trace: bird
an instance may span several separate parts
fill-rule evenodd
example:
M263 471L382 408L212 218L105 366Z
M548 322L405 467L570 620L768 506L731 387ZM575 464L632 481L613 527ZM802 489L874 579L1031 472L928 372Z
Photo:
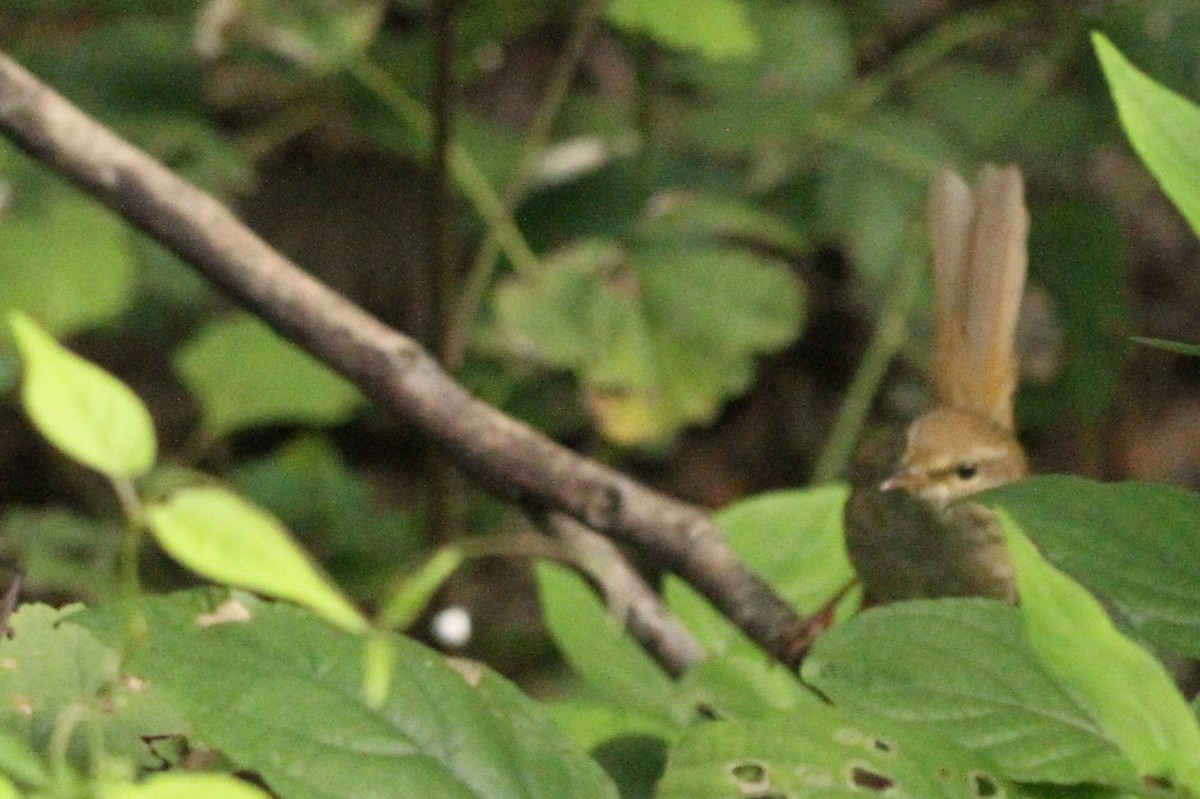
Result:
M979 492L1021 479L1029 474L1028 460L1015 432L1013 403L1018 377L1016 330L1027 272L1029 219L1024 196L1024 181L1018 166L982 165L974 189L953 170L944 169L932 180L928 205L934 291L931 407L911 422L903 436L893 433L862 444L850 477L851 490L843 515L847 552L863 589L865 607L910 599L977 595L1015 603L1016 591L1012 566L996 514L970 498Z

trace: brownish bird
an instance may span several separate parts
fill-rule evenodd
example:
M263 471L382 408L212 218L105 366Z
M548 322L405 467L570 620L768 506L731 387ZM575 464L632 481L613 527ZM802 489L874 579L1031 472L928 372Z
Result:
M968 499L972 494L1027 476L1027 459L1014 431L1013 397L1017 382L1016 328L1026 276L1028 225L1022 175L1017 167L983 166L974 191L955 172L944 170L932 183L928 207L934 282L932 408L910 424L904 441L874 441L863 447L851 478L853 489L845 509L846 547L862 584L866 604L880 604L904 599L975 595L1015 601L1013 571L996 518L990 510Z

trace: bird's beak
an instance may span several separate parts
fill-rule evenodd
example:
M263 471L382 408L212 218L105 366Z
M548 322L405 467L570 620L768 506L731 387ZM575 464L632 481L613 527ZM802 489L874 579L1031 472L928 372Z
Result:
M883 481L879 486L882 491L891 491L910 488L916 483L917 477L916 473L909 467L902 466L894 473Z

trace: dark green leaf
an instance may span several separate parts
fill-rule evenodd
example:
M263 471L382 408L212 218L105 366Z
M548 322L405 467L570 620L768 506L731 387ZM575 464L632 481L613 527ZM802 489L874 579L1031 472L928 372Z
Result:
M993 491L986 500L1007 508L1038 545L1045 557L1094 591L1107 598L1140 637L1171 651L1200 658L1200 542L1195 531L1200 528L1200 496L1176 487L1136 482L1105 484L1070 476L1041 476Z
M970 751L982 752L1010 778L1028 781L1131 783L1136 775L1110 738L1091 720L1086 709L1055 683L1026 642L1018 613L1009 607L982 599L901 602L864 613L821 636L804 665L803 678L840 705L940 734Z
M537 574L540 596L546 623L559 649L575 671L592 689L618 706L672 725L684 723L691 713L671 679L646 653L625 630L622 621L609 611L581 577L566 568L549 563L538 563Z
M1193 794L1200 792L1200 724L1161 662L1115 627L1100 602L1072 579L1045 561L1006 511L998 511L1015 568L1024 626L1029 643L1047 669L1080 703L1145 776L1163 779Z
M364 639L337 631L299 608L244 600L252 620L198 627L196 619L211 610L211 601L203 591L144 601L141 608L149 627L145 642L132 653L129 668L171 696L202 738L217 746L240 767L256 772L284 799L388 799L405 796L451 799L592 799L616 796L611 784L594 762L572 750L544 711L498 675L469 663L462 674L448 667L439 655L409 640L395 637L396 668L391 695L377 708L369 707L362 695ZM118 639L122 623L119 610L89 613L89 623L106 639Z

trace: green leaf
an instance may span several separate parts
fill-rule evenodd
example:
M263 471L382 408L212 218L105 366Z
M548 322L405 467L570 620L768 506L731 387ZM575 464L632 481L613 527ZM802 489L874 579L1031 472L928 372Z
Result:
M133 292L134 270L128 235L118 218L78 193L55 193L35 207L13 209L0 222L0 318L19 308L41 321L52 334L65 335L113 319L127 306ZM8 330L0 332L0 342L8 342Z
M236 32L285 59L319 75L352 65L371 43L382 21L385 4L376 0L292 0L286 3L275 0L259 0L245 4L225 25L238 28ZM219 30L208 34L218 40L229 36L233 31Z
M736 553L783 597L805 614L819 609L852 580L854 575L843 546L842 513L847 494L846 486L831 485L810 489L766 493L731 505L718 512L715 517ZM688 691L701 697L703 702L726 713L746 717L809 703L813 696L798 682L794 673L762 655L761 651L693 589L669 574L665 587L668 604L714 656L683 677Z
M748 566L770 583L779 594L803 613L815 612L855 578L845 549L841 515L849 491L845 485L827 485L814 488L769 492L736 502L720 510L715 517L732 547ZM742 635L723 617L681 581L670 580L665 593L670 604L708 647L716 653L723 653L730 643Z
M138 784L119 783L102 786L99 792L100 799L269 799L269 794L257 787L227 774L215 773L188 773L179 771L157 774Z
M825 633L817 642L803 665L802 678L838 705L938 734L995 762L1004 775L1012 779L1063 784L1094 782L1131 785L1136 781L1134 771L1105 732L1094 723L1084 707L1056 683L1026 642L1017 610L999 603L977 599L902 602L870 610Z
M24 785L38 785L45 777L46 766L34 752L44 753L65 711L73 707L99 737L109 755L149 766L143 736L179 734L181 723L156 687L143 682L121 679L119 654L75 622L80 606L69 606L60 610L37 604L22 605L10 618L11 636L0 638L0 727L17 737L0 745L0 770ZM84 762L89 744L79 735L66 742L73 763ZM119 618L116 645L123 646L127 618Z
M320 548L322 563L341 587L353 596L375 601L391 587L398 563L412 562L423 556L423 518L411 497L392 496L376 489L363 475L350 468L327 437L319 433L301 433L263 456L239 463L228 475L241 495L261 506L269 508L304 545Z
M1074 695L1145 776L1167 779L1194 794L1200 791L1200 724L1162 664L1151 654L1121 633L1112 623L1101 604L1071 578L1045 561L1009 514L1000 508L998 512L1013 559L1026 634L1033 650L1064 687Z
M1196 233L1200 236L1200 153L1194 144L1200 131L1200 107L1158 83L1133 66L1102 33L1092 33L1093 44L1114 98L1122 125L1134 149Z
M287 799L384 799L402 796L461 799L616 799L612 785L594 762L573 750L542 709L489 669L471 664L456 672L436 653L408 639L393 637L396 659L392 693L377 709L369 706L362 695L363 639L332 629L298 607L249 600L250 621L201 627L194 620L212 607L204 591L147 600L139 606L150 627L145 643L131 652L128 668L172 697L200 737L217 747L240 768L258 773L273 792ZM119 639L124 615L117 609L88 613L88 622L105 639Z
M463 548L456 546L444 546L435 552L413 573L405 576L385 600L379 615L379 624L388 629L405 630L421 615L448 578L460 567L466 557Z
M307 606L332 623L352 632L364 632L368 625L364 618L318 570L275 518L224 489L215 486L181 489L162 502L155 502L147 507L146 516L152 535L165 551L184 566L213 581L247 589Z
M115 595L118 589L117 560L120 543L120 526L116 520L101 520L62 508L47 507L35 509L11 507L0 518L0 553L19 562L24 573L24 586L36 595L63 595L90 601L102 601Z
M738 249L703 247L692 244L646 243L627 255L611 243L589 242L557 258L546 259L537 274L516 276L499 286L494 299L498 320L514 349L551 365L572 370L582 382L589 411L608 439L628 445L654 443L668 439L686 425L711 421L727 398L745 391L753 380L754 356L782 348L797 336L802 320L801 285L784 265Z
M757 34L747 18L745 4L739 0L615 0L607 8L607 18L614 25L632 32L645 33L666 46L696 51L708 59L717 60L754 55L758 47Z
M709 238L751 242L756 245L771 248L793 255L802 255L808 252L809 244L791 222L776 216L748 201L732 197L679 191L667 191L654 198L651 213L639 223L638 235L644 239L657 238L680 240L702 240Z
M211 323L175 354L174 365L184 383L200 402L204 426L211 436L220 437L257 425L290 423L312 425L341 423L349 419L361 403L361 396L353 386L271 331L265 324L246 314L239 314Z
M148 472L156 458L156 440L151 416L139 398L123 383L99 367L62 347L25 314L14 311L9 318L25 368L21 397L23 406L40 433L69 457L114 479L138 477Z
M845 712L827 705L815 704L801 712L781 713L755 721L723 721L699 725L671 749L665 774L656 795L659 799L727 799L731 797L789 797L793 799L880 796L977 799L989 796L1022 796L1019 786L1006 781L981 754L966 752L949 742L912 727L899 730L887 722Z
M1200 527L1200 496L1177 487L1137 482L1105 484L1069 476L1041 476L989 492L986 502L1004 505L1038 544L1046 558L1098 594L1105 596L1137 635L1158 646L1192 657L1200 657L1200 546L1195 533Z
M593 590L573 571L551 563L538 563L536 572L545 622L558 648L577 674L595 691L619 706L673 725L682 725L692 715L689 706L679 700L677 688L670 678L646 653L625 630L622 621L607 609Z

